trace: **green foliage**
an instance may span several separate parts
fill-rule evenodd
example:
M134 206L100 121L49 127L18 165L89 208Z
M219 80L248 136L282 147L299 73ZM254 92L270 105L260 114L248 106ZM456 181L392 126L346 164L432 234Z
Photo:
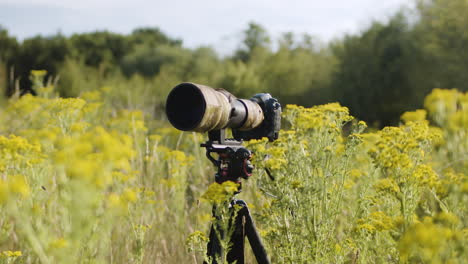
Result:
M130 42L133 45L145 45L154 46L162 44L173 46L181 46L182 41L178 39L173 39L164 34L160 29L156 28L138 28L133 30L130 36L128 37Z
M244 36L243 41L242 39L243 48L239 49L236 53L234 57L235 59L239 59L244 62L252 60L252 54L255 52L259 52L264 51L269 49L270 39L267 32L265 28L258 24L253 22L250 22L247 29L243 32Z
M21 76L20 81L20 85L23 89L30 90L31 85L28 78L29 72L33 69L47 69L50 75L54 76L58 74L61 64L71 52L71 48L69 43L69 39L59 34L54 36L48 37L37 36L23 41L18 50L12 66L15 72L16 76ZM8 92L11 94L12 90Z
M11 64L15 54L17 53L18 45L17 40L13 37L9 36L8 31L0 26L0 90L5 92L9 90L9 85L8 80L9 72L8 65ZM0 96L0 100L2 100L5 94L3 92Z
M452 0L448 1L440 0L423 0L418 2L418 12L420 16L420 21L415 28L415 36L418 40L426 58L425 71L431 87L443 87L458 88L464 90L468 90L468 78L465 70L468 65L468 52L466 48L468 44L468 20L466 17L468 10L468 2L465 0Z
M261 90L267 91L276 96L285 102L294 102L301 105L309 106L331 100L329 90L331 74L336 66L336 58L328 53L326 49L316 51L308 42L295 42L291 33L286 44L282 43L278 51L267 58L259 71L260 78L262 81Z
M386 25L374 22L370 28L360 36L348 36L335 50L339 63L338 69L333 77L333 88L336 98L345 105L350 107L351 111L365 120L373 123L378 121L383 125L391 123L397 123L399 115L404 111L414 108L420 101L415 102L419 93L425 94L429 87L421 91L409 81L411 77L411 68L413 64L413 57L418 51L411 39L411 34L408 24L402 15L397 15Z
M69 39L73 48L71 56L79 61L83 61L85 65L97 67L104 63L114 64L118 64L125 54L130 50L130 46L128 40L125 36L105 31L101 32L87 33L74 35Z
M8 31L0 26L0 63L4 63L12 59L18 47L18 42L17 44L16 38L9 36Z
M151 77L157 75L160 71L162 66L169 66L173 65L182 67L186 64L190 57L190 52L179 47L164 45L159 45L155 47L148 45L137 46L133 52L124 57L121 64L123 73L128 76L138 73L146 77Z

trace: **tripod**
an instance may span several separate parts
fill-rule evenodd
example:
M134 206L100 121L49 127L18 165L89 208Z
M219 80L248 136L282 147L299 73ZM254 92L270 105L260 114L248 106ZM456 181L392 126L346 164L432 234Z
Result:
M244 264L245 237L247 237L257 261L260 264L269 264L270 262L258 233L247 205L243 200L239 200L233 197L229 204L230 217L229 224L229 228L232 228L232 232L227 232L220 226L214 223L211 227L207 249L207 255L212 264L218 264L216 257L222 256L223 247L222 249L220 238L224 239L226 235L230 235L230 246L226 255L226 259L227 263ZM206 155L211 162L219 169L215 175L215 180L218 184L227 181L232 181L240 185L236 194L241 191L241 178L247 179L251 176L253 168L250 162L251 155L251 151L243 147L241 142L230 139L226 139L224 130L209 131L209 140L201 146L206 148ZM218 159L213 158L210 154L214 152L219 155ZM217 217L215 213L217 205L213 205L213 216Z

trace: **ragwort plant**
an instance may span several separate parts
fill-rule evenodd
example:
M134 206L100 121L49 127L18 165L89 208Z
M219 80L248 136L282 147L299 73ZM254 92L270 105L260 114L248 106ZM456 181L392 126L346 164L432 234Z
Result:
M441 263L462 263L466 255L463 244L466 240L466 152L466 148L458 148L468 142L466 135L467 126L463 118L467 114L464 94L436 89L426 100L426 107L433 107L428 102L454 102L457 106L440 106L436 109L451 109L449 120L455 120L449 125L430 126L424 110L405 113L402 117L405 123L398 127L386 127L380 131L363 133L366 123L353 121L350 126L343 126L352 120L346 109L335 104L307 108L288 106L283 116L290 124L290 129L282 131L281 139L273 144L260 141L250 144L259 153L268 153L257 155L256 163L271 170L274 180L264 175L258 178L257 187L263 191L258 217L263 235L273 254L273 262L286 263L411 263L418 262ZM444 116L448 113L433 112L430 116ZM440 93L450 93L458 99L448 98Z
M267 144L263 141L255 142L250 145L257 154L255 162L259 167L264 167L270 170L274 180L260 176L258 184L266 194L261 214L262 234L269 243L274 262L283 263L338 262L344 257L340 246L344 241L342 213L348 206L345 199L347 190L349 186L348 177L351 159L358 143L357 138L350 135L348 139L342 136L342 129L344 125L352 120L347 109L335 103L311 108L306 108L294 106L287 106L284 116L290 124L290 128L281 132L280 139L272 144ZM354 128L356 133L360 133L364 126L362 122Z

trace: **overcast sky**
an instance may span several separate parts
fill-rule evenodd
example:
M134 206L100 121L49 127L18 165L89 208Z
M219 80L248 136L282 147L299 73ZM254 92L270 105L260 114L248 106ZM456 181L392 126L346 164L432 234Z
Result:
M170 36L183 39L185 46L192 47L209 44L222 53L231 52L239 43L241 33L251 20L265 27L274 38L284 32L291 31L298 34L308 33L325 42L348 33L356 33L366 27L373 19L384 21L402 7L414 1L406 0L244 0L134 0L130 1L126 0L0 0L0 24L20 40L39 34L48 35L60 32L66 35L77 32L88 32L98 30L107 30L122 33L130 33L134 28L143 26L158 27Z

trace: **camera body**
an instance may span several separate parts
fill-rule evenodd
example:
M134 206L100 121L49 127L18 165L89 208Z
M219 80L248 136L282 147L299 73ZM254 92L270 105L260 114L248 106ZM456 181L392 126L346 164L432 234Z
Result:
M234 129L232 130L233 136L236 140L243 140L260 139L266 137L271 141L278 139L279 135L279 131L281 127L281 106L277 99L272 97L269 93L262 93L261 94L257 94L250 99L256 103L262 108L264 116L264 120L259 126L254 128L250 130L240 130Z

